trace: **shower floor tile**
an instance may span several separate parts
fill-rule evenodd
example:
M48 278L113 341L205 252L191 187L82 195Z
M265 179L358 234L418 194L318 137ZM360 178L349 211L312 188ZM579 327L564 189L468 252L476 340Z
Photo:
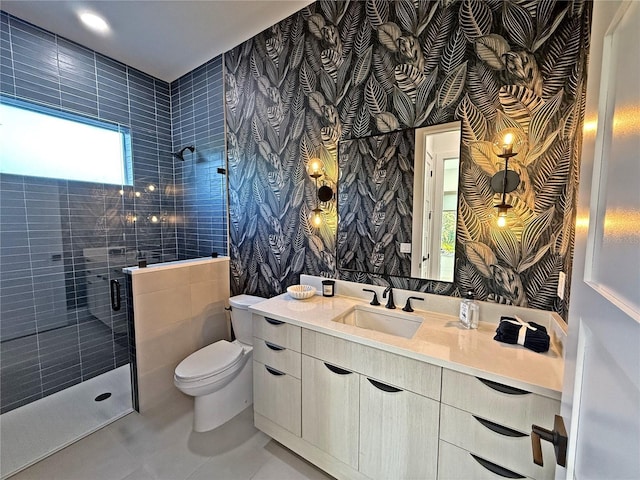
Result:
M253 427L253 408L249 407L224 425L210 432L198 433L192 431L193 410L193 399L177 392L173 398L152 408L143 415L132 413L23 471L10 480L194 480L203 479L242 480L328 480L332 478Z
M132 411L131 400L131 386L129 364L116 369L1 415L0 420L0 474L3 479L61 449L118 418ZM112 392L111 397L101 402L94 401L95 397L104 392Z

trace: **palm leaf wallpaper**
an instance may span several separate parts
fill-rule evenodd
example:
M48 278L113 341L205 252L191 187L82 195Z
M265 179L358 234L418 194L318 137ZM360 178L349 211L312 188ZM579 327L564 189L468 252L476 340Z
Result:
M451 284L391 276L395 287L454 296L472 287L483 300L557 311L565 316L568 284L563 302L556 296L560 271L570 276L574 233L575 205L584 112L587 58L592 7L590 1L500 0L317 1L225 54L225 92L230 205L230 248L233 292L272 296L283 292L287 286L298 282L301 273L386 285L386 280L376 275L338 270L336 259L338 218L335 199L322 204L324 224L316 229L310 222L311 210L317 207L315 184L306 171L311 159L321 159L324 176L319 180L337 190L338 181L347 181L349 166L337 164L338 141L458 120L462 121L461 171L455 282ZM509 163L522 180L517 190L506 196L512 207L506 229L497 228L494 205L498 197L490 186L490 177L502 167L494 149L495 138L508 130L514 134L516 155ZM399 204L403 194L398 187L388 203ZM354 205L349 213L360 215L365 206ZM364 242L363 238L345 238L344 242Z

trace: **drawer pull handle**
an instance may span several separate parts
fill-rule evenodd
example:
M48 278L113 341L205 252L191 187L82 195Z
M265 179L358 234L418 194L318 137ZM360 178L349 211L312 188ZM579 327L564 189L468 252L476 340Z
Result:
M265 319L269 324L278 326L283 324L286 323L278 320L276 320L271 318L265 317Z
M353 372L334 366L329 364L325 362L324 365L331 371L339 375L345 375L353 373Z
M379 382L370 378L366 379L375 387L383 391L392 393L401 392L402 390L398 388Z
M481 378L477 377L477 379L490 388L499 392L511 395L522 395L529 394L530 392L513 387L501 384L500 383Z
M518 474L505 468L488 461L470 453L473 458L477 462L486 469L502 477L514 479L522 479L527 477Z
M285 375L285 373L265 365L266 370L271 374L276 376L280 376Z
M265 341L265 345L270 349L276 351L281 351L286 349L284 348L274 344L267 341Z
M522 437L527 436L526 434L484 419L478 417L474 415L473 417L480 423L487 428L494 432L504 436L515 437Z

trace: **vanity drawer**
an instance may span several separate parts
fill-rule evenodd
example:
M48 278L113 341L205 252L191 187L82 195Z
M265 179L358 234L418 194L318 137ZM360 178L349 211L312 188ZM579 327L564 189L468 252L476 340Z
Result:
M253 350L254 359L259 362L300 379L301 373L301 354L295 351L278 345L260 338L254 337Z
M253 313L253 332L254 336L292 350L300 352L301 340L301 328L284 322L259 315Z
M530 432L532 423L549 429L553 429L554 416L560 412L560 401L552 399L504 385L457 372L447 369L443 369L442 382L442 403L455 407L508 427L524 432Z
M440 419L440 439L457 446L478 456L509 469L539 480L550 480L554 478L555 472L553 445L548 442L542 442L544 463L544 468L533 463L531 441L529 431L521 432L484 419L445 404L441 404Z
M439 448L438 475L438 480L503 480L506 478L524 479L529 478L517 472L512 471L478 456L473 455L467 451L443 441L440 441Z
M392 386L419 394L436 400L440 400L441 372L441 367L346 340L308 330L302 328L302 352L316 358L377 379Z
M301 383L300 379L274 369L254 360L253 365L254 399L254 412L265 417L283 428L300 437L301 433Z

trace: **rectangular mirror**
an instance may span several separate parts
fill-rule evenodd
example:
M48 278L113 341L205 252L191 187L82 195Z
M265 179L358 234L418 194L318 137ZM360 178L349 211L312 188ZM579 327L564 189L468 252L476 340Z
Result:
M352 271L453 282L454 277L455 248L458 196L460 141L460 121L446 124L339 141L338 224L337 253L338 268Z

